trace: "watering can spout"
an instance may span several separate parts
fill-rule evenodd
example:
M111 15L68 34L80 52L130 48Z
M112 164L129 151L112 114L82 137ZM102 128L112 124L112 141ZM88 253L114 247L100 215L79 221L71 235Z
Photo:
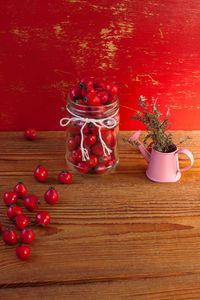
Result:
M128 140L131 142L135 143L138 147L138 148L148 163L149 161L150 163L150 159L151 155L140 141L139 139L141 131L140 130L138 131L134 134L131 136L130 136Z

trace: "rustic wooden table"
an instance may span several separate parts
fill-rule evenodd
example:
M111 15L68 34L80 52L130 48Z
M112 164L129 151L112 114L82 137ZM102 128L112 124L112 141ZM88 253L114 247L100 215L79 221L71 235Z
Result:
M200 299L200 147L200 132L189 132L192 139L187 141L184 146L190 149L194 154L195 162L191 170L183 173L180 181L176 183L162 184L152 182L146 178L145 171L147 164L137 149L122 142L122 136L128 137L130 132L121 132L119 142L120 162L115 172L106 176L89 178L74 174L73 181L70 185L62 185L57 183L57 173L66 167L64 156L65 148L65 132L39 132L38 139L32 142L24 140L22 132L0 132L0 191L1 199L4 191L11 190L18 181L23 181L28 188L29 192L38 195L42 202L42 209L48 209L52 217L52 223L46 228L35 228L36 239L31 246L31 257L26 261L20 261L15 254L15 246L6 246L1 239L0 244L0 299L27 299L32 300L61 299L159 299ZM50 184L55 186L59 193L60 198L58 203L54 206L49 206L43 202L43 194ZM33 171L38 164L43 164L50 174L46 183L37 183L33 177ZM4 229L11 225L6 216L6 208L1 200L0 207L0 220ZM186 136L188 132L174 132L175 142ZM185 166L189 163L184 156L180 156L180 167ZM26 213L33 220L34 213Z

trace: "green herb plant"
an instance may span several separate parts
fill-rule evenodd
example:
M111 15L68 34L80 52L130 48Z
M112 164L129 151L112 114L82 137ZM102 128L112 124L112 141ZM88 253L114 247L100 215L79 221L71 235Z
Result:
M170 111L169 107L166 114L162 119L162 114L159 109L160 105L157 103L157 99L153 98L150 104L144 96L140 96L138 103L138 107L141 109L131 118L140 121L143 123L147 131L147 135L144 139L144 144L147 144L147 142L150 138L153 142L152 147L156 150L160 152L167 153L175 151L177 147L172 140L172 134L166 132L170 126L168 120L170 115ZM181 144L185 141L191 138L188 136L183 140L178 143Z

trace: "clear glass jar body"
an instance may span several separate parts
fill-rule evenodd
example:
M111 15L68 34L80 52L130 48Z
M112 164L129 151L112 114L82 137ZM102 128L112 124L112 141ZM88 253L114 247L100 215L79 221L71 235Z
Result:
M76 103L70 99L68 99L67 110L67 128L66 151L66 160L69 167L74 170L80 173L93 175L102 174L106 174L110 172L115 168L119 161L118 146L119 118L119 103L117 99L111 104L99 106L93 106L81 105Z

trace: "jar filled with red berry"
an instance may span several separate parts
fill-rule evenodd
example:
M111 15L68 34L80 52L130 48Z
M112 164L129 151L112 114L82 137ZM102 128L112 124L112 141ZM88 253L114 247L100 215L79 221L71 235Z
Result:
M67 116L60 120L60 125L67 128L66 153L66 159L69 166L80 173L87 174L106 174L113 170L119 162L118 147L119 115L119 103L117 95L118 91L118 87L115 82L109 83L105 83L100 79L83 78L75 88L71 92L67 102L66 110Z

